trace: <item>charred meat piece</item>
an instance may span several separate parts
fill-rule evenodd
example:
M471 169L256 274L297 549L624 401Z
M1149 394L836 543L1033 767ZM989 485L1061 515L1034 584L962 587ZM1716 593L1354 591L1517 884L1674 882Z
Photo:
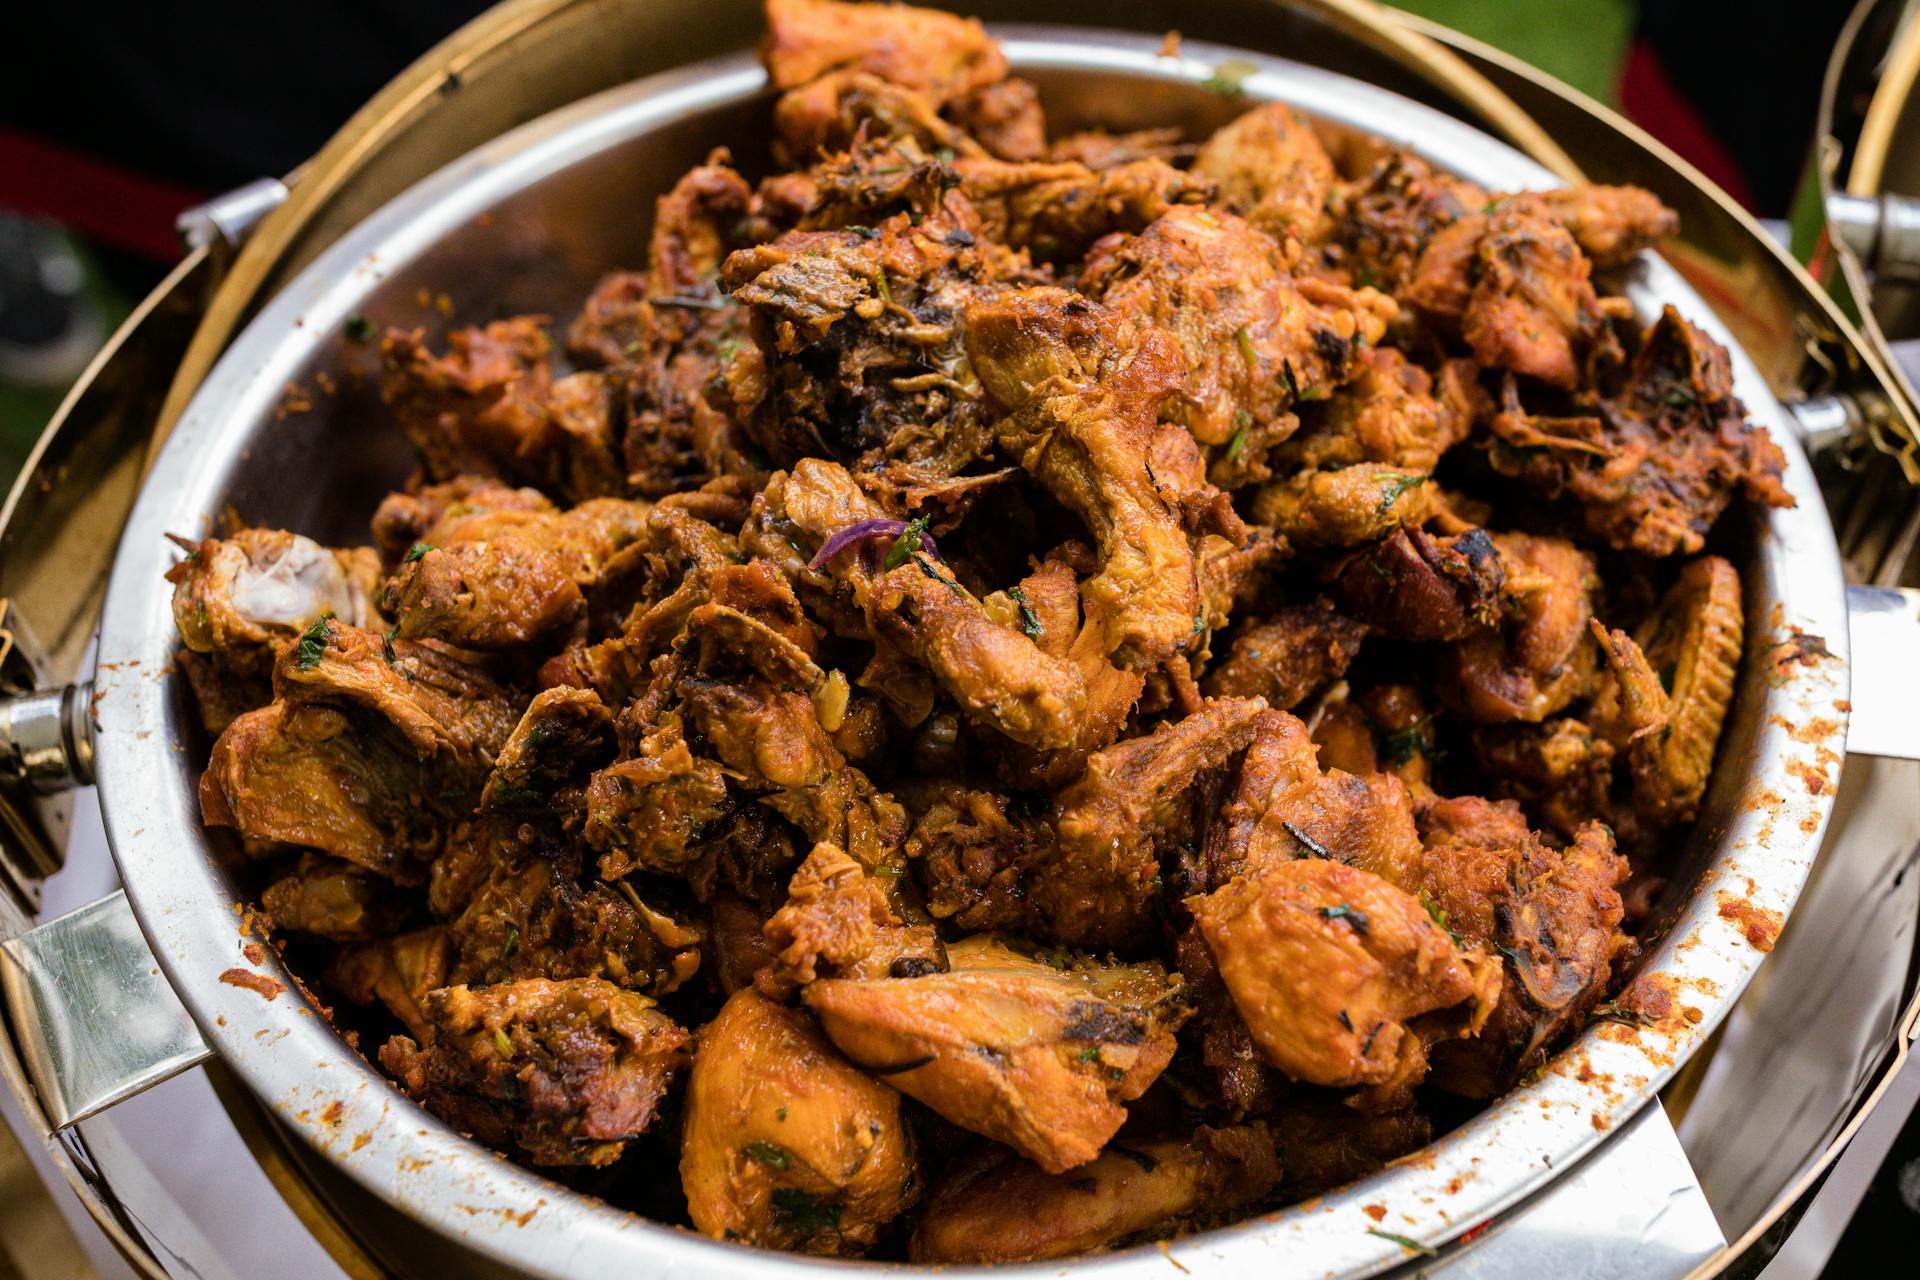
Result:
M912 1138L898 1093L851 1066L827 1041L807 1011L780 1006L750 989L736 992L702 1031L687 1086L679 1173L694 1226L711 1236L823 1255L858 1255L873 1244L881 1228L918 1199L921 1186Z
M1507 617L1501 629L1477 632L1451 645L1442 655L1440 695L1449 708L1464 718L1488 724L1514 720L1537 722L1560 711L1591 688L1596 665L1596 649L1588 629L1597 577L1592 558L1566 540L1510 533L1492 535L1501 560Z
M1220 1222L1235 1210L1263 1199L1280 1178L1281 1166L1265 1126L1254 1124L1216 1128L1201 1126L1190 1135L1111 1145L1096 1160L1065 1173L1049 1173L1005 1150L987 1149L965 1158L933 1188L908 1252L913 1261L925 1264L996 1263L1063 1257L1172 1235Z
M1254 518L1294 544L1309 547L1351 547L1381 539L1403 525L1419 525L1432 510L1433 498L1427 474L1371 463L1361 463L1336 469L1304 471L1263 487L1253 498Z
M1010 163L989 157L962 157L953 166L964 194L978 211L983 232L993 240L1027 252L1040 261L1068 261L1080 258L1097 242L1111 233L1140 232L1175 207L1196 206L1213 192L1210 182L1155 158L1143 158L1096 169L1070 159Z
M456 985L427 994L422 1009L432 1032L425 1045L397 1036L381 1047L380 1060L429 1111L488 1145L517 1152L536 1165L607 1165L620 1157L626 1142L641 1135L654 1120L671 1084L686 1064L689 1035L645 998L594 978L566 981L528 980L478 989Z
M1469 214L1482 212L1489 200L1487 191L1471 183L1440 172L1407 150L1395 148L1380 157L1357 183L1336 185L1329 207L1335 219L1335 260L1346 269L1356 286L1374 286L1396 297L1403 294L1426 247L1437 233Z
M945 968L944 947L930 924L904 925L892 908L891 895L840 849L824 843L815 847L793 876L786 903L766 922L763 932L772 963L757 983L767 994L782 998L820 977L918 976Z
M802 993L835 1045L856 1064L960 1126L1011 1146L1049 1172L1058 1173L1094 1160L1127 1117L1123 1104L1140 1096L1173 1057L1175 1032L1188 1015L1179 984L1156 963L1105 966L1063 957L1059 967L1016 951L993 937L979 936L948 947L951 971L910 978L832 979L813 982Z
M1568 496L1578 505L1586 530L1617 548L1655 557L1699 552L1707 532L1737 492L1762 505L1790 506L1794 501L1781 485L1784 457L1763 428L1750 423L1733 392L1728 352L1669 307L1641 342L1622 394L1602 400L1594 414L1545 418L1527 414L1513 393L1493 423L1495 442L1489 456L1496 470L1515 476L1544 497Z
M1516 804L1463 797L1430 802L1419 815L1426 854L1417 889L1443 924L1468 942L1500 952L1503 989L1496 1008L1476 1039L1434 1046L1434 1084L1476 1099L1494 1097L1546 1057L1558 1037L1578 1024L1605 995L1613 964L1631 945L1619 927L1624 914L1618 888L1627 876L1627 861L1615 852L1611 831L1597 823L1584 827L1565 850L1553 850L1530 831Z
M1505 568L1495 544L1483 529L1470 529L1459 535L1433 535L1416 526L1406 526L1352 557L1336 570L1335 583L1345 609L1387 635L1415 641L1457 641L1498 624L1504 613Z
M1343 675L1355 656L1366 633L1365 625L1339 614L1323 602L1285 607L1236 631L1226 657L1208 674L1201 687L1214 697L1258 697L1277 710L1291 710L1317 690Z

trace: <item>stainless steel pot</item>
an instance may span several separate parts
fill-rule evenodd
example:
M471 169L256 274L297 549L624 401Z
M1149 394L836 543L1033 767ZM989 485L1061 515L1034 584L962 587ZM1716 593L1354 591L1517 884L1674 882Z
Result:
M357 1184L423 1226L520 1272L561 1277L637 1265L671 1275L798 1274L822 1263L744 1250L645 1222L488 1155L410 1104L313 1015L270 948L249 952L238 891L199 824L193 788L203 751L181 681L172 677L165 532L195 534L224 509L335 541L359 538L374 499L406 474L406 451L349 372L368 358L340 336L354 312L384 323L443 324L432 301L447 294L461 316L569 307L607 266L639 260L649 200L716 143L763 137L768 100L758 67L736 56L603 93L506 135L416 186L332 245L262 309L201 387L157 461L123 538L102 623L93 739L108 826L138 924L198 1032L252 1091ZM1836 786L1848 715L1847 610L1833 535L1788 418L1751 362L1734 350L1736 386L1790 455L1787 482L1801 505L1751 525L1748 564L1749 649L1715 784L1638 981L1671 997L1669 1014L1650 1027L1594 1026L1544 1073L1426 1151L1320 1201L1167 1246L1072 1263L1082 1275L1158 1274L1167 1262L1224 1275L1280 1260L1297 1275L1369 1275L1407 1257L1382 1231L1436 1245L1535 1192L1633 1115L1723 1018L1761 958L1745 922L1785 916L1808 872ZM1178 59L1158 56L1158 40L1006 28L1008 55L1062 125L1179 123L1204 130L1242 110L1201 88L1215 66L1231 56L1260 68L1243 83L1249 100L1284 99L1325 120L1386 135L1493 189L1551 185L1547 171L1447 116L1339 76L1275 59L1190 44ZM70 1073L101 1028L98 1021L43 1040L36 1084L74 1113L111 1097L111 1072L78 1089ZM7 969L56 1021L89 976L125 977L91 963L69 967L66 983L33 985L34 964L61 952L54 924ZM1710 311L1661 260L1633 267L1627 292L1644 315L1670 300L1732 346ZM178 1054L193 1052L180 1024L150 1018ZM125 1028L159 1008L131 1003ZM57 723L46 715L20 721L29 730ZM256 977L287 989L268 999Z

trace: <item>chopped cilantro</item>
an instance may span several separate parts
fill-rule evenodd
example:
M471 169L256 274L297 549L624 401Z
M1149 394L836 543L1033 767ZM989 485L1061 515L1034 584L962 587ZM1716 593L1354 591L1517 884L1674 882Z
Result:
M1406 1249L1425 1256L1434 1256L1435 1250L1405 1235L1368 1227L1367 1234L1388 1240Z
M1465 943L1461 935L1451 929L1449 923L1448 913L1437 904L1423 887L1419 892L1418 897L1422 906L1436 925L1447 932L1454 945L1464 947Z
M1100 1050L1098 1046L1088 1046L1081 1049L1076 1057L1078 1061L1087 1063L1098 1061L1100 1056Z
M333 617L329 611L315 621L300 638L297 649L296 662L300 670L310 670L319 664L324 653Z
M1425 483L1429 478L1428 474L1420 473L1395 477L1383 487L1383 495L1376 509L1376 515L1385 516L1399 499L1407 492Z
M1235 329L1233 336L1241 356L1250 368L1258 368L1259 358L1249 329L1243 325Z
M357 344L364 344L373 340L376 332L374 324L363 314L357 312L349 315L344 322L343 333L348 340Z
M410 564L419 560L429 552L436 549L433 545L423 541L414 543L403 558L402 564Z
M397 626L382 636L383 657L389 666L397 666L397 657L393 642L397 635Z
M773 1189L771 1198L775 1224L808 1236L823 1231L838 1231L841 1214L840 1206L822 1204L813 1194L797 1188L781 1187Z
M791 1164L791 1157L786 1150L775 1144L762 1140L755 1140L745 1145L741 1150L743 1155L772 1169L782 1171L787 1170Z
M509 926L506 939L502 947L498 962L501 966L505 966L516 952L520 937L519 929L515 926Z
M1044 635L1044 627L1036 612L1032 608L1023 590L1017 585L1008 589L1007 595L1017 604L1020 630L1031 640L1037 641Z
M1365 937L1369 931L1369 921L1366 915L1343 903L1334 906L1317 908L1317 914L1329 920L1345 920L1355 933Z
M884 568L889 570L899 567L909 559L914 551L920 547L922 538L926 533L931 521L926 517L919 517L908 523L902 532L893 542L884 559Z
M1425 727L1430 723L1430 717L1423 719L1412 727L1383 735L1379 741L1379 750L1382 763L1390 767L1405 763L1417 755L1426 756L1432 754Z
M511 1042L503 1028L495 1028L493 1035L493 1044L502 1059L511 1059L514 1055L514 1050Z
M1665 402L1669 407L1680 408L1690 408L1697 404L1697 399L1692 393L1683 389L1676 389L1666 394Z
M1250 412L1240 408L1233 414L1232 423L1235 428L1234 434L1228 444L1225 455L1228 460L1236 459L1244 449L1253 422Z
M1244 81L1259 70L1258 65L1243 59L1227 59L1216 65L1210 75L1203 83L1203 88L1230 100L1237 100L1245 96Z

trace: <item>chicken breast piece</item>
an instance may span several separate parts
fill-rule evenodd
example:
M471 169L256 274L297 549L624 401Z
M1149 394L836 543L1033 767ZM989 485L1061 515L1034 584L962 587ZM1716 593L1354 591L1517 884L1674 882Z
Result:
M1175 1048L1174 1033L1189 1015L1180 982L1156 962L1105 966L1079 960L1056 967L984 934L949 946L950 972L913 978L819 980L804 989L803 1000L818 1014L829 1037L855 1063L958 1125L1011 1146L1051 1173L1093 1161L1127 1117L1122 1103L1138 1098L1170 1061Z
M920 1179L900 1095L851 1066L825 1039L806 1011L778 1005L749 988L736 992L702 1031L687 1086L679 1172L693 1224L707 1235L817 1254L857 1255L873 1243L881 1227L919 1199Z

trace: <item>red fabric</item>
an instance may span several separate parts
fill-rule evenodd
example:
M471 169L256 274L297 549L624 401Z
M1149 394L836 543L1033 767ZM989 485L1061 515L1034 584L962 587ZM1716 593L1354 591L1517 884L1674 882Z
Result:
M31 216L47 218L99 243L162 263L176 262L182 253L174 227L176 215L207 198L202 192L121 168L18 131L0 125L0 206Z
M1619 77L1617 99L1626 115L1692 164L1750 211L1754 208L1753 194L1734 159L1687 99L1674 86L1654 50L1642 40L1632 44Z

